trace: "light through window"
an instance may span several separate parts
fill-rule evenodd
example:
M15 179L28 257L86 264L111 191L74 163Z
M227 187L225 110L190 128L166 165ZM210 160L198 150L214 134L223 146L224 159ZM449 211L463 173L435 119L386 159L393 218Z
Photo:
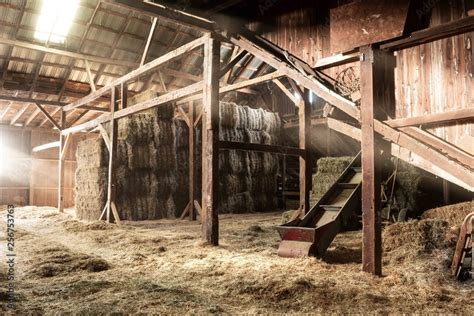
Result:
M78 8L79 0L43 0L43 3L40 15L38 19L35 34L35 38L42 41L56 43L64 43L66 37L69 31Z

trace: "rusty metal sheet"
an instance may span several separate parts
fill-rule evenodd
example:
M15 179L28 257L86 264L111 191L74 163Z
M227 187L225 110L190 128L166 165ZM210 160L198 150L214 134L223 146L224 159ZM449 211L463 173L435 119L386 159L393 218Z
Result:
M401 36L403 33L408 12L409 0L366 0L355 2L332 9L330 13L330 30L331 52L336 53L348 51L354 48L390 39L396 37Z

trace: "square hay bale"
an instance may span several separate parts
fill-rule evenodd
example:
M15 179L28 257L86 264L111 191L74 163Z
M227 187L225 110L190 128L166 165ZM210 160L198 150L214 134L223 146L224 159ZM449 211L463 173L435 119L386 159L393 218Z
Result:
M118 138L125 141L129 144L133 144L147 142L154 137L154 123L155 119L152 114L146 113L133 114L135 115L122 118L118 120Z
M174 120L164 119L155 119L153 127L154 135L154 141L157 147L164 146L175 145L175 132L176 124Z
M470 201L471 202L466 202L449 205L425 211L422 215L422 219L434 219L443 220L447 222L450 227L458 229L462 224L466 216L472 212L474 212L474 202Z
M89 168L94 167L103 167L108 165L108 151L106 146L102 138L90 138L79 142L77 147L76 154L76 158L78 167L85 166Z

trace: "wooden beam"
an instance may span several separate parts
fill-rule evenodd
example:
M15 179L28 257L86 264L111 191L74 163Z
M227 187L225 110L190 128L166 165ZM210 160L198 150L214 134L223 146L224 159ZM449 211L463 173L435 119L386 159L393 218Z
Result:
M381 49L396 50L400 50L426 43L431 42L460 34L469 32L474 30L474 16L469 16L462 18L453 21L412 33L409 37L387 43L380 46Z
M402 118L383 121L388 125L394 128L406 127L411 126L418 126L437 125L453 123L466 120L473 121L474 119L474 107L470 107L472 108L467 108L458 110L440 113L431 114L427 114L419 116L414 117Z
M220 42L211 37L207 41L204 47L204 65L203 111L202 164L202 212L201 216L202 224L202 237L203 241L211 245L217 246L219 242L218 203L218 186L219 182L218 178L219 156L219 89L220 67Z
M165 94L146 101L142 102L130 107L125 108L115 112L114 117L117 119L141 112L166 103L178 100L178 99L186 97L199 91L202 89L202 82L199 82L178 90L169 92ZM60 132L64 134L74 133L89 129L94 128L99 124L110 121L111 117L111 113L104 113L103 115L98 117L94 119L78 125L69 128Z
M304 216L310 209L310 192L312 188L312 177L311 154L311 104L309 101L309 97L310 91L306 89L303 96L303 100L299 108L298 114L299 120L299 148L305 153L299 157L299 177L300 199L300 216Z
M116 211L114 211L112 203L115 203L116 193L116 159L117 151L118 129L117 119L115 117L115 113L118 109L119 92L118 88L113 88L111 92L111 97L110 106L111 110L110 117L110 137L109 158L108 171L107 194L107 204L106 219L108 223L111 223L111 213L117 222L121 220L115 215Z
M53 142L37 146L32 149L32 152L38 152L49 149L53 148L60 147L60 141L57 141Z
M94 92L85 97L65 106L63 110L68 111L82 106L93 101L103 95L109 92L111 88L118 86L123 83L131 80L136 78L153 69L167 62L169 62L181 56L182 55L191 51L205 43L208 37L209 36L203 36L172 51L150 62L119 78L115 80L109 84Z
M97 90L95 85L94 80L89 63L87 59L84 60L86 71L88 76L89 84L90 82L91 91L94 92Z
M143 66L145 63L148 53L149 48L155 31L158 19L155 17L154 16L152 23L149 33L141 60L140 65L141 66Z
M171 8L156 1L154 3L150 2L123 0L101 0L105 3L116 5L137 11L143 14L161 17L164 19L190 26L201 31L208 32L212 31L215 27L215 23L206 19Z
M64 161L65 161L66 155L72 141L72 135L67 135L65 139L65 143L60 153L60 159Z
M391 148L391 152L392 156L396 157L408 163L426 171L436 176L440 176L444 179L453 183L461 187L467 188L467 184L454 177L450 174L436 166L429 160L431 159L426 159L407 149L400 147L397 143L393 142ZM328 117L328 127L333 130L345 135L356 140L360 142L362 138L361 130L357 127L348 124Z
M41 52L56 55L63 56L75 59L85 60L89 60L91 62L128 67L136 67L135 63L107 58L96 56L72 52L64 50L56 49L21 41L4 38L0 38L0 44L24 48Z
M53 125L55 127L59 130L63 129L62 128L53 118L39 103L34 103L41 112L46 116L47 120L49 120ZM61 115L63 115L62 112L65 112L61 109L58 109L61 111Z
M219 141L219 149L230 149L246 151L253 151L271 153L282 155L297 156L301 157L305 155L305 151L299 148L274 145L261 144L241 142Z
M0 95L0 100L9 101L19 102L32 104L35 103L40 103L44 105L51 105L60 107L61 106L67 105L67 103L63 103L55 101L44 100L40 100L32 98L18 97L14 96Z
M64 210L64 157L63 152L65 148L65 140L66 136L61 134L60 133L59 144L60 142L59 153L59 163L58 170L59 168L58 183L58 210L61 214ZM62 109L59 116L61 116L60 123L61 124L59 130L66 128L66 114Z
M17 112L15 116L14 116L10 122L10 125L14 125L21 117L26 111L28 109L28 105L24 105L23 108L18 111Z
M111 142L107 132L105 128L104 128L102 124L99 124L98 127L100 133L108 150L109 154L111 150L110 146ZM71 135L70 133L69 135Z
M38 109L36 109L28 118L25 122L24 126L26 127L27 126L38 116L41 111Z
M299 101L284 85L279 78L275 80L273 80L277 87L279 87L282 92L297 106L299 106Z
M393 54L376 50L367 46L360 49L363 56L361 63L361 127L362 137L361 141L362 157L362 196L363 232L362 271L382 276L382 237L381 216L381 194L382 162L385 161L381 153L388 154L387 146L382 146L382 139L377 135L373 120L382 119L385 112L381 108L381 104L386 108L394 108L394 70L395 62Z
M195 130L194 126L195 118L195 111L194 102L189 102L189 120L188 129L189 127L188 136L188 150L189 154L188 159L189 172L188 176L189 186L189 190L188 194L189 198L189 220L194 221L196 218L196 214L194 210L194 205L196 185L197 182L195 170L196 170L195 157Z
M247 53L246 51L241 51L241 52L237 54L238 55L232 57L230 61L222 68L220 72L220 76L221 78L227 73L232 70L232 69L245 55L246 57ZM228 82L228 79L225 81Z
M11 108L13 104L13 102L9 102L9 104L7 106L0 115L0 120L2 120L9 111Z
M360 57L360 53L358 52L351 52L353 53L342 54L338 54L318 59L314 66L315 69L319 70L323 70L329 68L335 67L349 63L359 61Z
M401 131L433 148L439 150L440 152L461 163L473 171L474 165L474 156L451 144L442 139L441 139L430 133L421 129L414 127L405 127L400 129Z

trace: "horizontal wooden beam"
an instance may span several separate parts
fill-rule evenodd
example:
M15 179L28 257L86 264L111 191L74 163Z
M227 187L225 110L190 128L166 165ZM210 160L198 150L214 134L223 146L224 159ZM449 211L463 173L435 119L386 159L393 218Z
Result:
M457 20L432 27L412 33L409 37L387 43L380 46L381 49L398 50L404 49L430 42L453 36L464 33L469 32L474 30L474 16L469 16Z
M203 36L172 51L154 60L115 80L109 84L83 98L80 99L64 107L64 110L67 111L80 107L88 103L93 101L103 95L109 92L112 88L120 85L132 79L136 78L153 69L167 62L169 62L190 51L204 44L208 36Z
M54 141L56 142L53 142L37 146L32 149L33 152L38 152L53 148L60 147L60 142L58 141Z
M116 5L137 11L143 14L150 15L156 17L160 17L167 20L192 27L201 31L208 32L214 30L215 26L215 23L209 20L178 10L169 7L169 6L158 3L159 1L150 2L126 0L101 0L105 3Z
M451 123L462 120L474 120L474 107L468 108L452 111L440 113L429 114L413 117L394 119L385 121L386 124L394 128L406 127L410 126L431 125L437 124L436 125Z
M29 49L42 52L71 58L84 60L85 59L91 62L113 65L121 66L131 68L136 67L136 63L118 60L96 56L77 53L72 52L64 50L56 49L21 41L4 38L0 38L0 44Z
M253 151L271 153L283 155L296 156L302 156L305 154L305 150L293 147L288 147L275 145L271 145L250 143L239 142L223 141L219 141L219 146L218 144L219 149L228 149L248 151Z
M61 106L68 105L66 104L68 103L45 100L40 100L31 98L19 97L3 95L0 95L0 100L7 101L19 102L24 103L39 103L44 105Z
M75 133L85 130L97 127L100 124L110 121L112 118L117 119L141 112L160 105L170 102L175 101L195 93L202 90L202 82L198 82L184 88L176 90L154 98L120 110L114 113L114 116L110 113L105 113L99 117L84 123L66 129L60 132L64 135Z
M323 70L329 68L338 66L353 62L359 61L360 59L360 53L358 52L354 52L350 53L343 53L330 56L318 59L313 67L318 70Z

